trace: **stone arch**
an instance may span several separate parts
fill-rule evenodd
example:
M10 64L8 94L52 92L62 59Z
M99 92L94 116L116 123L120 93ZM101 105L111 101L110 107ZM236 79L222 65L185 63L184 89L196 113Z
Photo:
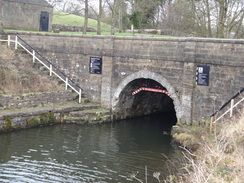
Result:
M144 70L132 74L128 76L124 79L121 81L114 94L112 98L112 110L114 111L119 101L119 97L124 88L131 82L136 79L142 78L146 78L154 80L161 84L162 86L166 88L170 95L173 100L173 102L176 114L177 119L180 120L182 116L180 104L180 102L173 87L172 86L165 78L160 75L159 74Z

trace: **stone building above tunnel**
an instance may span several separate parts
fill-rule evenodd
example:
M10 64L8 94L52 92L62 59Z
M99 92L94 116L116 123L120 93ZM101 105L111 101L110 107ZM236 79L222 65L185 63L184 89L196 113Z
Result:
M53 8L49 3L44 0L0 0L0 22L1 26L5 29L25 30L38 31L51 31L52 24Z

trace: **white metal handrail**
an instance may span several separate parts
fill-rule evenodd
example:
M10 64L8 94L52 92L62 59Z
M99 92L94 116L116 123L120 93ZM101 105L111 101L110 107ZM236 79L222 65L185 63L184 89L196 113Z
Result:
M53 66L51 63L50 66L49 66L42 61L42 60L37 57L36 56L35 50L31 51L33 52L30 51L18 41L18 36L15 36L15 40L11 40L11 38L9 34L8 36L8 40L6 40L0 39L0 42L7 42L9 48L10 46L10 44L13 43L15 44L15 49L19 48L18 47L18 45L22 48L28 53L32 56L33 64L36 60L40 63L46 68L49 70L50 74L51 77L53 74L57 77L62 81L65 83L65 88L67 91L68 87L69 87L79 95L79 103L81 103L81 97L82 95L80 87L79 90L75 89L69 82L69 80L67 76L64 80L57 72L53 71Z
M0 39L0 42L8 42L8 40L6 40Z
M232 105L234 106L229 108L231 109L229 109L218 118L212 123L215 123L221 119L223 117L230 112L232 112L233 109L237 106L243 101L244 101L244 97L234 105Z

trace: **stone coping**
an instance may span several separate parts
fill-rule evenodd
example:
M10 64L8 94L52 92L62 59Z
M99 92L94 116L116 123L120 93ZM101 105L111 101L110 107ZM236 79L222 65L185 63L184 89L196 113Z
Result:
M8 31L9 34L29 35L38 36L43 36L62 37L74 37L83 38L81 37L88 38L93 38L108 39L127 40L138 40L157 41L166 41L185 42L201 42L220 43L229 43L244 44L244 39L228 39L210 38L190 37L174 37L176 38L170 37L161 38L163 37L157 37L137 36L124 36L104 35L89 35L73 34L69 34L49 33L33 32L13 31Z
M71 104L67 104L58 106L49 106L34 108L27 108L12 110L6 110L0 111L0 119L4 119L6 117L18 117L31 116L36 115L45 114L49 112L57 113L62 112L70 112L89 109L96 107L100 107L100 105L98 104L94 104L90 103L86 104L81 104L69 103Z

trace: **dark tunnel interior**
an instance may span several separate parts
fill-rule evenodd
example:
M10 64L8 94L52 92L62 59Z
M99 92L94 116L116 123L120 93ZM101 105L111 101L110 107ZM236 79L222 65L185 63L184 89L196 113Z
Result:
M158 82L154 80L150 79L141 78L132 81L124 88L119 97L119 101L118 106L120 113L119 115L123 118L132 118L150 115L163 114L172 119L172 125L175 125L177 121L173 100L170 96L166 94L168 90ZM149 90L151 91L145 91L144 89ZM132 95L133 91L136 94Z

